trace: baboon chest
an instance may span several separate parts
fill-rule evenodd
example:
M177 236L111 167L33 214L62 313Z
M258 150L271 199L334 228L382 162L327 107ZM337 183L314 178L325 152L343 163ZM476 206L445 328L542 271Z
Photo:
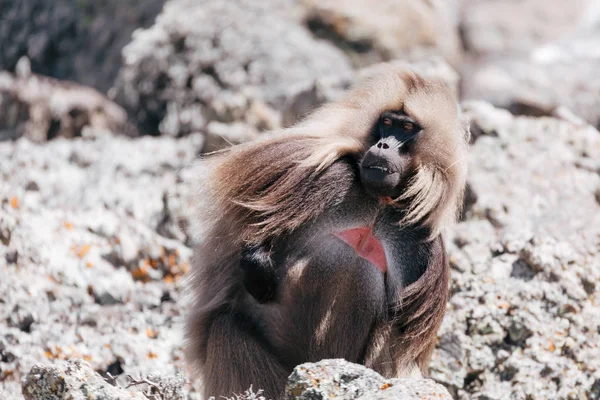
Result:
M292 354L288 355L292 363L311 361L327 358L343 358L360 363L370 335L376 323L380 322L386 311L386 301L385 275L370 262L361 256L349 245L333 234L326 234L312 240L296 244L293 250L287 249L285 258L277 261L280 266L278 291L275 302L268 306L275 310L278 317L274 319L276 326L271 326L274 344L284 353L290 349L289 343L294 343Z

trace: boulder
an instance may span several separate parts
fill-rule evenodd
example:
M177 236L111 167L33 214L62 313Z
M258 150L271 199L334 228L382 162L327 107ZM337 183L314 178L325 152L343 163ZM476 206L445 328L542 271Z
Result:
M575 0L567 2L556 1L551 4L544 0L495 1L481 0L461 0L461 20L460 24L464 47L471 55L480 56L489 56L526 55L532 50L546 43L555 41L574 32L582 25L586 24L595 13L594 8L598 6L594 0Z
M185 398L182 389L185 382L181 377L162 377L156 374L137 380L130 377L124 387L101 376L91 368L89 364L81 360L72 360L64 362L60 362L53 366L35 365L27 375L22 384L22 392L25 400L94 400L98 399L107 400L146 400L154 397L163 400L181 400Z
M362 66L376 62L387 61L392 59L417 60L431 55L442 56L455 67L461 60L461 46L458 31L458 19L459 9L456 1L394 0L381 0L377 1L361 0L344 1L343 5L337 0L302 0L307 10L305 18L306 23L316 36L330 41L346 52L356 66Z
M537 399L560 398L585 398L595 387L600 369L600 312L597 305L599 300L600 263L600 204L597 199L600 182L600 132L584 122L550 117L515 116L486 102L464 102L465 114L470 117L474 143L470 149L468 182L473 199L463 218L446 241L452 272L451 294L445 318L439 333L440 340L431 361L431 377L447 387L455 398L524 398Z
M89 128L98 131L107 131L135 134L134 129L127 123L127 115L123 109L96 90L76 84L30 73L27 59L22 59L18 75L0 71L0 140L16 139L23 136L35 142L41 142L58 137L72 138L84 135L84 131Z
M342 52L329 43L315 39L300 23L292 0L271 0L265 1L237 0L233 1L209 0L200 3L192 0L170 0L153 26L136 32L132 42L123 49L124 63L112 94L134 117L142 133L181 136L194 132L205 132L219 140L211 147L218 147L227 142L238 143L255 137L260 130L281 127L281 113L294 108L297 103L294 99L317 86L317 95L310 97L296 112L304 111L327 99L328 93L344 86L351 75L350 63ZM216 141L209 136L207 147ZM210 123L219 123L226 126L211 126ZM295 120L296 114L285 121Z
M5 0L0 7L0 70L15 71L18 62L24 55L30 59L34 73L49 76L63 80L70 80L106 92L113 84L121 64L121 50L131 39L131 34L136 28L150 26L161 9L165 0L137 0L133 1L109 0L100 2L85 0L76 1L68 0Z
M284 400L321 400L332 399L349 400L353 399L368 400L382 399L407 400L421 399L426 400L451 400L452 398L444 387L429 379L415 378L389 379L384 378L376 372L361 365L350 363L341 359L325 360L315 363L307 363L297 366L289 378L286 386Z
M538 116L558 116L571 113L600 128L600 78L597 73L600 68L600 29L582 31L576 35L536 48L527 56L510 58L499 60L483 60L463 68L463 99L483 99L505 108L516 114Z

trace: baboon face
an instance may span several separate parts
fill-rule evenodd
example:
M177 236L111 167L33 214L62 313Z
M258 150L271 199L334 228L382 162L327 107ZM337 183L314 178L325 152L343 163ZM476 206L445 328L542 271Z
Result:
M405 179L409 174L411 162L411 152L412 144L418 137L422 129L412 118L402 111L388 111L382 113L372 130L371 139L372 145L365 154L360 163L360 178L367 191L375 197L398 197L402 192L404 186Z

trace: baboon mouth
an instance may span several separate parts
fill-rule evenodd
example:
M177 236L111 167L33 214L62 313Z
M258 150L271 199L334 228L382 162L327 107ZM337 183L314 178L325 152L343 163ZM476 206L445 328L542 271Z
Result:
M398 172L397 168L395 166L391 165L385 165L374 164L370 165L363 165L363 169L367 169L379 171L386 174L393 174Z
M357 255L373 264L384 274L387 270L387 262L382 244L373 234L371 228L367 227L362 227L345 230L334 235L339 238L354 249L356 251Z

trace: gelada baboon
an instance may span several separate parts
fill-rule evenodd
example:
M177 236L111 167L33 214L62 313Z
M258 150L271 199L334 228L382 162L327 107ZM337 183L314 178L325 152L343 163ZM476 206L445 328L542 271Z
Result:
M199 175L206 177L196 190L204 241L197 248L189 288L194 298L187 321L187 358L204 386L205 396L230 396L251 387L263 389L268 398L281 398L288 374L300 363L338 357L371 367L386 377L419 375L427 366L447 301L449 271L441 232L456 220L465 184L468 126L461 120L453 93L441 82L425 79L409 70L385 64L348 91L341 99L319 109L297 125L248 144L236 146L201 160Z

